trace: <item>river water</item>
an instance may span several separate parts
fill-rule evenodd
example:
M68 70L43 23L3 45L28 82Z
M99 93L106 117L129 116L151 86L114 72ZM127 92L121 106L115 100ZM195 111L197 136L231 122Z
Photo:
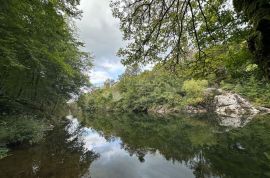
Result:
M31 147L23 147L17 148L11 151L9 156L0 161L0 178L7 178L17 177L28 178L36 177L45 178L75 178L79 177L94 178L203 178L213 177L217 178L221 177L242 178L259 178L270 177L270 116L262 116L254 119L242 128L234 128L220 125L215 116L203 115L197 116L184 114L176 116L167 116L162 118L147 115L133 114L122 114L120 115L92 115L78 119L68 116L65 122L56 127L48 133L43 142Z

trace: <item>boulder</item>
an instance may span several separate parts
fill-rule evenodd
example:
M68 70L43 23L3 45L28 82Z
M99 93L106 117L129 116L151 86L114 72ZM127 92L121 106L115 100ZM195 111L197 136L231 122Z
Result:
M220 115L222 116L226 116L234 118L239 118L244 116L245 115L249 115L247 116L259 114L257 113L261 112L253 106L252 105L252 104L245 99L243 98L239 95L234 93L228 92L224 92L223 94L215 96L214 98L215 112Z

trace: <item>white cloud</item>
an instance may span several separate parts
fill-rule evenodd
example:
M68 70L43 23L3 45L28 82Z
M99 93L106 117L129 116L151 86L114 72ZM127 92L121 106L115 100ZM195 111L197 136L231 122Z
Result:
M85 43L84 51L92 52L95 57L94 60L94 68L91 72L90 79L93 84L98 84L104 82L106 79L111 78L116 79L124 70L124 66L120 63L120 59L115 55L118 49L124 45L121 33L119 29L119 22L112 17L112 13L109 4L109 0L82 0L80 7L83 11L83 16L81 20L77 20L76 23L78 30L80 39Z
M108 72L99 70L93 70L90 74L90 79L93 84L99 84L103 83L106 79L110 78L110 76Z
M104 60L104 62L99 66L96 67L103 68L105 70L106 70L110 72L112 72L122 70L124 69L124 67L121 63L120 61L116 61Z
M79 8L83 11L83 16L81 20L76 20L76 24L78 28L79 37L85 44L84 50L88 52L92 52L94 56L94 67L89 73L91 83L98 85L102 84L108 78L116 80L120 74L124 72L125 67L121 63L119 58L115 55L118 49L124 46L124 42L119 28L119 22L117 19L113 18L111 10L109 6L109 0L82 0ZM142 67L142 70L151 70L155 64L149 64Z

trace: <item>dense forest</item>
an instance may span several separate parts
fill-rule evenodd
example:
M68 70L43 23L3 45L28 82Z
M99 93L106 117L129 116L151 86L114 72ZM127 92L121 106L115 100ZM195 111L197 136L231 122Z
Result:
M42 137L43 131L47 129L46 121L51 118L65 108L63 104L73 96L79 94L81 86L89 85L88 78L84 72L92 66L89 54L79 50L83 44L75 37L75 29L72 23L72 19L79 17L81 12L76 8L80 1L74 0L63 1L23 0L1 0L0 13L0 79L0 110L1 114L0 135L0 146L13 143L36 142Z
M7 147L22 144L33 144L39 142L47 131L52 129L54 123L67 114L69 109L78 110L89 113L102 112L154 112L161 109L166 113L183 111L188 106L203 108L214 96L205 94L206 90L210 88L220 89L236 93L246 98L255 106L270 107L270 7L269 0L235 0L231 1L226 0L111 0L110 4L114 17L120 20L120 28L127 46L118 50L118 55L126 67L125 71L116 82L108 79L101 88L92 88L91 92L83 94L81 88L87 86L91 86L88 75L93 65L91 56L88 52L82 51L83 44L77 37L74 19L79 19L82 13L78 8L81 0L0 0L0 138L0 158L7 156ZM75 96L79 96L77 101L73 106L66 103ZM154 66L152 70L143 70L148 63Z

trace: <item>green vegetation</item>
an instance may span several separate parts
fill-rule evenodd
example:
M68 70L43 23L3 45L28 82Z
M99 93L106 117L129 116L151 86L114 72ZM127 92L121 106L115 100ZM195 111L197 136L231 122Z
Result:
M234 0L233 3L234 6L236 11L243 17L245 21L250 23L252 26L251 32L249 36L248 35L249 50L256 55L255 60L255 61L258 65L267 78L270 79L270 39L269 35L270 27L270 8L269 1L267 0L256 1L248 0L249 1L241 0Z
M229 90L234 91L246 97L247 98L256 105L259 106L270 107L270 84L268 83L263 82L253 77L249 78L244 82L242 81L235 81L235 83L222 83L222 88L226 89L224 90Z
M49 129L49 125L48 121L45 120L37 117L37 116L21 114L21 115L18 114L14 115L0 116L0 159L8 155L9 150L6 146L13 146L21 144L30 145L34 144L42 140L43 137L45 133L45 131Z
M78 103L85 110L98 111L131 111L142 112L159 110L178 111L188 106L205 106L211 98L205 95L206 87L221 88L239 93L258 106L270 107L269 83L270 55L269 24L270 9L269 4L266 0L258 1L233 1L233 9L227 0L210 1L191 0L181 1L175 0L166 2L161 0L132 1L114 0L111 4L114 16L120 19L120 28L123 33L124 39L128 41L127 46L119 50L119 55L122 59L122 63L127 67L125 72L115 84L111 85L109 80L104 84L104 88L97 89L90 94L81 96ZM141 71L140 66L151 62L156 65L152 71Z
M80 97L78 103L84 110L88 110L92 111L97 110L105 110L126 111L145 112L160 106L171 108L176 107L181 107L181 102L184 97L188 102L192 101L187 98L192 96L188 95L185 97L180 95L184 95L185 89L182 89L183 81L179 80L176 76L171 75L165 72L161 72L160 70L155 70L150 72L146 71L138 75L132 76L122 76L120 81L114 85L108 88L104 87L104 89L98 89L90 94L86 94ZM201 91L193 91L198 92L198 96ZM204 87L196 89L199 90Z
M207 88L208 84L208 81L206 80L197 80L191 79L193 80L186 80L183 84L182 89L186 94L186 104L189 105L196 104L202 102L203 102L204 98L204 91L203 89Z
M41 120L37 120L39 119L32 116L23 116L17 115L15 116L1 117L0 126L0 143L11 144L25 143L32 144L36 143L39 141L43 138L44 132L46 129L46 125Z
M247 98L256 105L270 107L270 15L270 6L268 0L255 1L247 0L234 0L232 9L228 0L210 0L206 1L196 0L173 0L169 1L159 0L113 0L111 4L114 16L120 19L120 28L123 33L124 40L128 41L126 47L119 50L119 54L122 58L122 63L127 66L125 73L119 77L119 81L115 82L109 79L104 83L104 87L79 97L78 104L84 111L96 112L101 111L134 112L179 112L189 106L206 107L210 96L205 95L207 87L221 88L239 93ZM0 0L0 146L0 159L8 155L6 146L20 144L34 144L42 139L52 118L61 118L61 112L67 108L66 102L74 96L79 96L82 87L90 85L86 74L92 66L89 54L81 51L82 44L76 37L73 19L80 17L81 11L76 8L81 0ZM199 132L202 137L193 137L185 133L189 142L196 146L201 145L204 140L211 140L208 144L216 144L216 138L209 134L205 128L201 127L193 132ZM142 71L141 66L148 63L156 64L152 71ZM135 127L155 127L155 124L145 125L139 124ZM268 158L270 153L266 151L264 155ZM137 130L132 134L141 135ZM166 134L172 134L165 128ZM178 145L186 140L180 140Z
M55 126L55 128L47 133L44 137L42 141L35 145L30 147L22 147L15 149L10 152L8 157L0 161L0 177L25 177L29 178L38 177L57 177L80 177L86 174L92 162L100 156L90 150L86 150L83 143L83 140L79 139L81 130L77 130L73 133L67 132L65 128L67 127L67 120ZM33 166L35 171L37 172L33 172Z
M238 44L234 42L231 43L228 49L223 46L212 47L207 50L208 58L204 61L198 62L191 59L175 66L168 63L164 65L158 64L154 67L152 71L146 71L142 72L138 69L138 65L128 66L125 73L119 77L119 81L112 85L104 84L103 88L97 89L90 93L81 96L78 103L84 110L93 111L130 111L141 112L163 110L166 112L176 112L181 110L188 106L207 106L212 97L204 93L208 87L220 88L238 93L249 100L255 105L268 107L270 106L269 83L265 80L260 78L260 71L257 65L253 63L253 56L248 50L247 43L243 42Z
M222 48L228 48L231 42L241 43L244 40L248 42L248 49L255 57L252 59L253 63L257 64L261 74L264 78L269 79L270 61L270 39L269 35L270 29L270 11L269 0L261 0L257 1L247 0L233 0L233 8L228 0L209 0L205 1L197 0L186 0L182 1L178 0L167 1L159 0L139 0L133 1L117 0L113 0L111 4L114 16L120 19L120 29L122 30L124 39L127 40L127 46L119 50L119 54L123 59L123 64L128 64L154 62L168 62L168 59L175 64L179 64L184 60L189 60L191 54L197 53L194 58L198 62L205 62L209 56L208 50L214 48L222 44Z
M0 130L1 134L0 145L21 142L35 143L42 137L44 129L43 130L42 118L51 118L64 108L64 104L74 95L79 94L81 87L89 84L88 78L83 72L91 67L91 63L88 54L80 50L82 43L75 38L75 29L72 28L73 18L78 17L80 13L76 6L80 4L78 0L57 1L51 0L46 1L40 0L1 0L0 15L0 109Z
M81 43L74 38L74 31L71 27L71 18L76 16L79 12L76 8L78 1L45 1L39 0L35 1L19 0L1 1L0 14L1 23L0 28L0 39L1 43L0 52L0 107L8 112L19 110L23 111L27 108L38 110L44 113L50 113L54 111L56 107L69 99L72 94L78 94L80 87L88 83L86 76L81 71L88 67L88 55L79 50Z

